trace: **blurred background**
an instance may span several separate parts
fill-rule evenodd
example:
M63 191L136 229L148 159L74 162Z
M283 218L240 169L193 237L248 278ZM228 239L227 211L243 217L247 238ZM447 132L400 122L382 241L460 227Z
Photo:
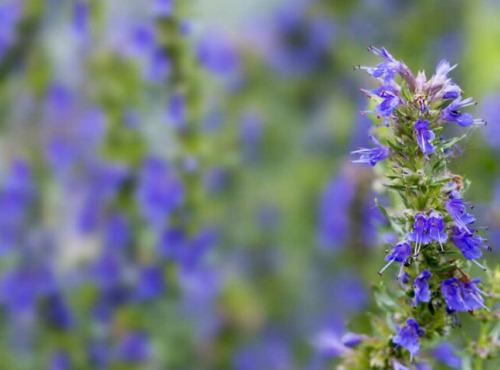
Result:
M490 225L489 238L494 251L485 262L491 267L498 257L500 228L500 2L495 0L406 1L392 0L0 0L0 360L5 369L335 369L347 332L370 333L370 312L380 312L373 302L370 285L393 276L378 276L391 235L376 231L385 226L373 199L385 200L380 186L372 186L373 169L351 164L348 152L366 144L372 122L358 113L367 106L360 88L374 88L376 83L352 65L371 65L380 62L365 49L367 45L383 46L415 71L425 69L429 77L441 58L460 65L451 74L465 92L480 102L475 113L488 121L487 127L474 129L451 168L473 182L466 196L475 206L481 223ZM425 353L435 357L435 368L461 368L460 357L441 355L452 347ZM464 316L464 331L473 338L476 327ZM451 344L459 351L464 342L455 334Z

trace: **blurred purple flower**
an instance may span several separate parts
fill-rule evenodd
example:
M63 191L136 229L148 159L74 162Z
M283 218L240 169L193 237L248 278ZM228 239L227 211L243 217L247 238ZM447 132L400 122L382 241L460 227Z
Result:
M184 196L184 187L180 180L166 162L156 157L148 157L143 163L140 173L139 182L136 193L136 197L141 214L150 225L155 228L162 228L163 224L167 221L167 216L177 207L182 203Z
M500 93L496 92L494 93L490 93L484 97L481 106L481 110L485 120L490 123L484 127L484 130L481 130L483 135L485 139L492 147L496 149L500 149L500 124L496 123L500 121Z
M450 344L445 342L437 346L432 352L433 356L437 361L441 362L454 369L462 369L462 360L456 353L460 351Z
M152 357L152 350L148 338L145 334L137 332L132 332L124 335L117 344L116 349L116 358L121 361L128 363L138 363L145 362L149 361Z
M0 4L0 60L2 59L5 53L11 45L17 41L17 33L16 26L22 14L23 6L22 2L14 0L8 0Z
M240 131L239 135L243 153L243 158L247 161L252 162L258 159L260 153L260 149L264 128L262 118L258 112L251 110L246 110L240 118Z
M184 95L180 93L176 92L171 95L168 101L167 108L167 117L169 121L173 127L179 130L183 128L186 124L187 115L186 108L186 103Z
M30 206L34 200L35 191L30 166L24 160L18 159L14 159L10 165L10 169L4 178L0 187L0 207L2 211L0 214L0 251L5 251L10 249L17 243L23 232L27 218Z
M171 15L174 9L174 1L172 0L151 0L152 2L152 7L153 15L162 17L169 16Z
M198 43L197 52L198 59L202 66L214 74L219 75L224 75L236 72L239 67L239 56L235 46L225 33L212 31L204 34Z
M105 248L111 251L123 251L131 241L132 235L131 230L131 226L127 218L124 214L119 213L115 213L105 219L103 241L104 248Z
M149 301L159 297L164 293L165 289L165 284L164 280L163 271L159 266L149 265L139 267L138 275L138 279L135 287L134 296L136 300L141 301Z
M52 356L50 361L49 370L71 370L72 368L70 357L67 352L63 351L56 351Z
M332 179L325 188L320 199L318 221L318 237L319 243L322 248L329 249L335 248L336 249L342 248L347 241L350 235L351 220L350 219L350 209L355 193L355 185L350 175L349 177L349 172L343 171Z
M477 278L467 282L463 282L454 277L441 282L441 291L446 302L449 311L471 311L483 308L489 311L489 310L484 304L484 300L482 296L487 294L477 288L476 284L481 280Z

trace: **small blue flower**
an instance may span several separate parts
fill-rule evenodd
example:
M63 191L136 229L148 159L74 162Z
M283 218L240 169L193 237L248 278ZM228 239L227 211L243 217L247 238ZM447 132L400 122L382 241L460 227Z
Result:
M414 128L415 128L417 135L417 141L421 149L422 153L427 154L433 153L435 148L430 142L432 140L436 137L433 131L429 129L429 121L423 121L419 119L415 124Z
M462 101L460 97L456 99L442 111L441 118L445 121L450 122L454 122L458 123L461 127L467 127L474 124L485 124L485 121L481 119L474 119L471 114L467 113L463 113L458 110L468 106L476 104L472 98L468 98Z
M116 350L116 354L118 359L127 363L137 363L146 362L151 359L152 353L149 342L148 338L144 334L136 332L137 333L129 333L124 335L120 340L117 346Z
M437 241L441 247L441 251L445 252L442 244L447 242L448 235L445 231L444 224L444 219L440 214L433 210L430 215L427 221L428 223L428 229L429 235L431 239Z
M202 66L214 74L219 75L226 75L237 71L239 67L239 56L235 46L231 41L228 36L223 33L212 31L213 32L208 32L203 36L198 45L197 56L199 61Z
M386 60L380 63L375 67L367 67L361 66L358 68L366 70L372 77L379 78L386 77L393 79L396 74L402 71L403 67L403 63L394 59L394 57L384 48L379 49L372 46L370 46L368 50L374 54Z
M477 235L472 234L466 231L462 230L455 226L452 231L451 239L467 260L470 260L484 270L487 269L475 260L482 256L482 251L478 248L491 249L486 245L484 243L485 239ZM471 230L472 233L475 230Z
M426 218L423 214L418 214L415 216L414 229L413 233L408 233L406 236L408 239L415 242L415 255L418 255L420 251L422 245L430 244L430 237L428 233L428 222Z
M404 240L397 244L391 248L392 252L384 258L387 261L389 261L389 263L385 265L379 273L380 276L388 266L395 261L401 263L401 267L400 271L398 275L398 280L402 274L404 265L405 262L412 252L410 241Z
M400 97L395 94L387 89L382 88L384 89L377 95L383 99L381 103L375 109L377 113L384 117L388 117L392 114L393 110L397 108L401 102Z
M388 147L382 146L374 136L370 136L371 140L375 143L375 147L370 149L361 149L351 152L351 154L359 154L360 158L352 163L360 163L367 164L373 166L378 162L385 159L389 156L390 152Z
M186 101L184 95L178 92L172 94L168 101L167 112L167 116L172 125L177 129L182 129L186 124L187 115L186 108Z
M438 361L441 362L454 369L462 369L462 359L455 353L459 353L460 351L448 343L443 343L434 348L433 353L434 358Z
M397 345L396 348L400 346L405 348L409 351L411 356L410 361L412 362L414 356L419 352L420 348L420 343L418 342L418 338L420 335L420 331L419 324L413 319L411 318L406 321L407 326L401 329L397 335L393 337L392 341Z
M154 299L163 294L165 289L165 285L162 268L153 265L141 267L139 271L138 281L135 290L135 298L140 301L148 301Z
M141 169L140 177L136 195L140 210L144 218L154 227L161 227L170 213L183 202L184 194L184 188L182 183L169 166L165 162L158 158L154 157L149 157L144 162Z
M428 280L432 275L426 268L420 275L416 277L414 282L413 287L415 294L415 308L419 302L429 302L431 298L431 293L429 287Z
M471 232L467 226L475 222L476 220L472 214L468 214L466 207L473 207L468 203L464 203L458 192L454 190L450 194L450 199L445 201L445 207L455 222L455 225L460 229L466 231L470 234Z
M479 279L475 279L465 282L463 282L454 277L441 282L441 291L450 311L471 311L482 308L489 310L484 304L484 300L482 295L488 295L477 288L476 284L481 281Z
M174 7L174 1L172 0L153 0L152 9L153 14L156 16L169 16L173 13Z

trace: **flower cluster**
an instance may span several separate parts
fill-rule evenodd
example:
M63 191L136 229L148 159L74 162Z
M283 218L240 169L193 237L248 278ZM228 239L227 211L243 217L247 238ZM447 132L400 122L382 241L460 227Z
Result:
M373 166L382 161L387 162L385 187L395 191L403 201L405 208L390 215L378 202L379 207L400 237L400 241L387 250L386 264L379 273L380 275L395 261L400 264L398 277L408 296L414 298L399 311L398 320L407 316L406 326L402 326L391 340L396 345L390 353L394 356L398 347L406 348L410 353L410 361L418 354L421 340L433 337L429 331L447 333L449 320L445 319L447 315L456 315L456 311L475 311L486 307L483 296L487 294L478 288L479 279L471 279L462 267L463 259L450 257L459 252L482 269L487 269L477 261L482 255L481 248L489 249L484 238L477 234L481 227L473 226L477 219L467 210L473 206L463 200L464 182L461 177L450 172L446 165L450 157L450 151L463 137L447 139L440 135L445 125L452 121L463 127L485 124L484 120L474 118L462 108L475 104L471 98L462 98L462 91L447 74L457 66L443 60L439 63L433 76L428 80L424 71L416 75L402 62L397 60L385 49L370 47L369 51L382 58L382 62L374 67L356 66L378 80L380 86L372 90L362 90L369 99L374 102L374 108L361 114L374 113L376 119L383 119L383 125L375 127L371 136L376 147L351 152L361 157L353 162ZM405 285L413 277L413 284ZM386 362L397 361L397 356Z

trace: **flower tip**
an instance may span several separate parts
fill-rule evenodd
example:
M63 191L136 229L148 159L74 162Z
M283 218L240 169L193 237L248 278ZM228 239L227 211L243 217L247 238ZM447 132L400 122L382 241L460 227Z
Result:
M361 110L361 111L358 112L363 116L365 115L365 111Z
M380 271L376 273L380 276L382 276L382 272Z

